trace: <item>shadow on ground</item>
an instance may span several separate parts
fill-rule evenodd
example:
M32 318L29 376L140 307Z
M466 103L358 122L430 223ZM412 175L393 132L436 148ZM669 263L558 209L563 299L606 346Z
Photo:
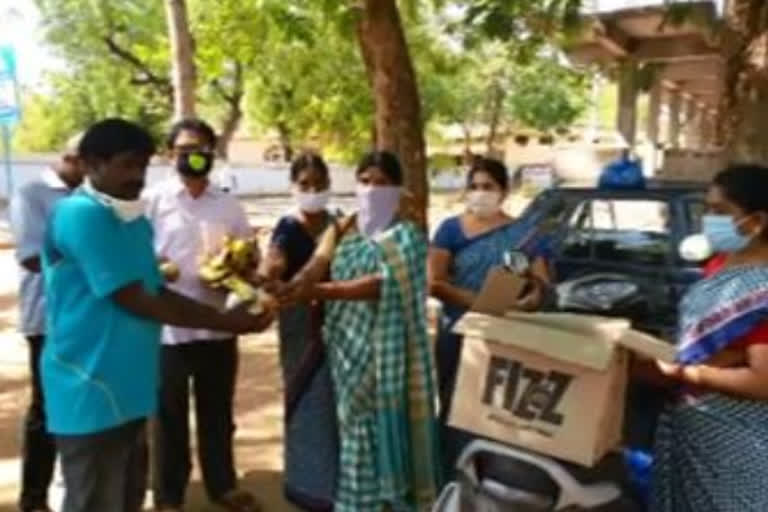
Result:
M241 480L241 487L251 492L258 497L263 506L264 512L300 512L299 510L286 502L282 495L282 472L255 470L245 474ZM188 501L197 505L187 507L185 512L223 512L221 508L207 503L207 499L202 484L198 481L191 485L188 495Z

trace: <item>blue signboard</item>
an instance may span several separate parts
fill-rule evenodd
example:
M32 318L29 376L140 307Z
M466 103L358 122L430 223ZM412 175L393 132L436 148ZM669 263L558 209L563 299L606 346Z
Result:
M12 124L19 120L20 114L20 109L16 73L16 62L14 49L10 46L5 45L0 47L0 124Z

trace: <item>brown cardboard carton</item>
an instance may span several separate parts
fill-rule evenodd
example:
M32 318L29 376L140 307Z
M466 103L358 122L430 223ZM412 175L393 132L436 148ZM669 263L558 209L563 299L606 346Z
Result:
M472 307L472 311L498 316L503 315L509 311L515 309L518 297L523 290L526 281L517 275L501 267L495 267L489 271L482 288L478 294Z
M631 330L628 321L567 314L536 314L508 313L504 318L469 312L454 329L465 336L450 422L455 427L507 443L588 466L594 465L621 442L629 349L642 355L671 361L675 352L663 342Z

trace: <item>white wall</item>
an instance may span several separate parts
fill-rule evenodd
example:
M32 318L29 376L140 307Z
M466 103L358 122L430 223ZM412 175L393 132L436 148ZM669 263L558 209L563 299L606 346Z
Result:
M287 194L290 189L289 170L286 164L264 164L257 167L230 167L220 164L214 172L213 178L223 185L231 187L236 194L244 196L258 195ZM36 178L51 162L47 159L18 159L11 164L12 171L13 187L16 188ZM343 194L353 193L355 184L353 169L332 165L331 170L334 193ZM432 181L433 187L443 189L454 189L463 186L463 176L440 175ZM168 165L152 165L148 172L148 186L152 186L171 174L172 170ZM4 167L0 167L0 198L8 198Z

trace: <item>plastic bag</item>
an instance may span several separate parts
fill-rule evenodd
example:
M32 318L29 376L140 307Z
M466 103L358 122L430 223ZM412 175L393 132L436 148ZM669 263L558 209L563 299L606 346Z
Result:
M641 189L645 187L645 178L643 174L642 166L640 160L632 160L628 154L624 154L620 159L607 165L602 172L599 181L599 188L608 189Z

